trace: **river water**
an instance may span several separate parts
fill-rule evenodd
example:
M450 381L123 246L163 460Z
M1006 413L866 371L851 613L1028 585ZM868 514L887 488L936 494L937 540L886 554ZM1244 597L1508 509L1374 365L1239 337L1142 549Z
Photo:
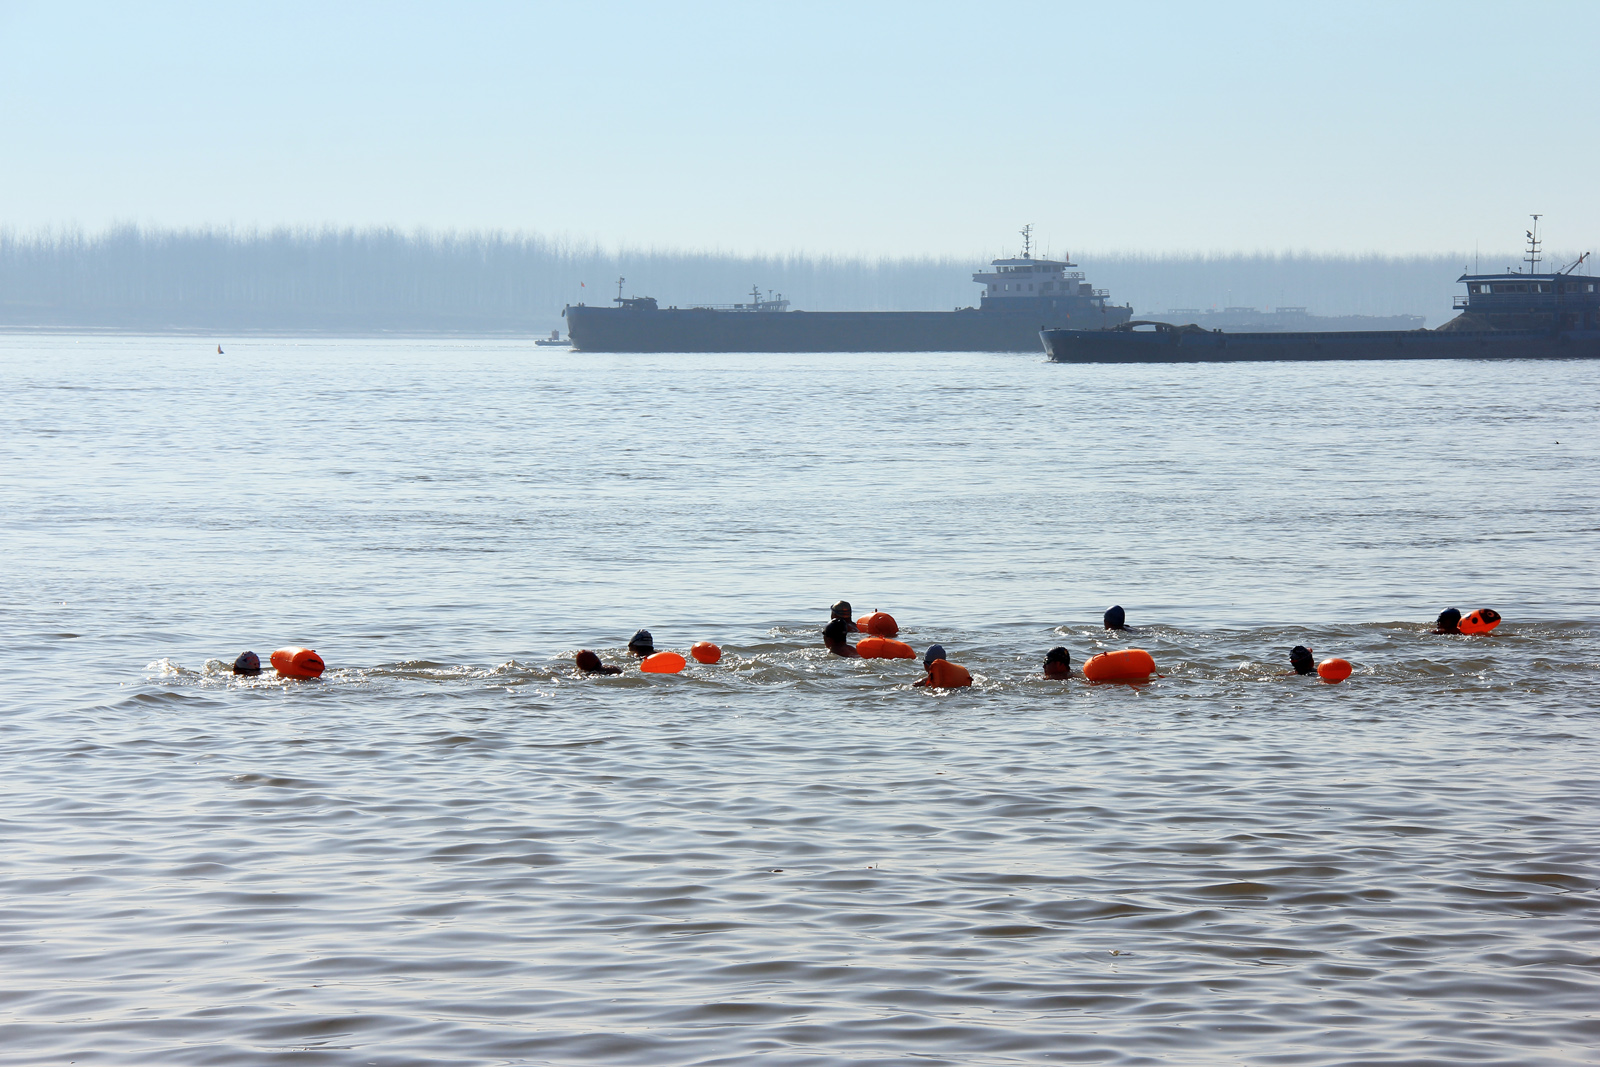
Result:
M1069 367L1018 354L603 356L480 341L222 340L186 337L0 336L0 834L0 1064L1297 1064L1589 1064L1600 1062L1600 813L1595 781L1600 737L1600 363L1572 362ZM914 662L840 661L817 647L818 628L835 599L894 613L918 653L935 640L978 677L969 691L916 690ZM587 646L615 664L641 625L666 649L715 640L725 658L674 676L575 677L570 656ZM1099 648L1146 647L1165 675L1144 687L1043 681L1037 665L1056 643L1080 662ZM234 678L222 664L293 643L316 647L330 666L319 682ZM1507 621L1486 638L1432 636L1428 621L1448 607L1496 607ZM1297 643L1355 664L1342 686L1282 674ZM1098 619L1116 602L1135 631L1108 636Z

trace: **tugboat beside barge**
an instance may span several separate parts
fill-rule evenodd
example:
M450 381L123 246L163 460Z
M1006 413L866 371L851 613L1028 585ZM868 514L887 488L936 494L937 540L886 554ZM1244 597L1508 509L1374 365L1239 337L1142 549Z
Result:
M1150 321L1129 321L1105 330L1047 329L1040 333L1049 360L1064 363L1118 363L1442 359L1600 358L1600 278L1575 274L1589 254L1557 272L1537 273L1540 257L1536 215L1535 229L1528 232L1528 272L1464 274L1456 280L1468 290L1452 304L1462 314L1433 330L1289 332L1229 332Z

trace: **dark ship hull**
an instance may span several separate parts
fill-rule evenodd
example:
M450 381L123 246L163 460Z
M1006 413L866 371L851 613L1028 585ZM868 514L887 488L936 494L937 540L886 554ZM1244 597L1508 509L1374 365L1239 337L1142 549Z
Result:
M1463 330L1353 331L1302 333L1229 333L1180 328L1147 332L1125 329L1040 331L1048 359L1063 363L1140 363L1440 359L1549 359L1600 358L1600 331L1506 330L1467 331Z
M565 309L568 335L575 350L607 352L862 352L947 351L1038 352L1041 327L1072 324L1095 330L1127 320L1129 313L1125 308L1097 309L1054 322L1037 308L1025 311L967 309L947 312L749 312L698 308L670 309L573 305Z

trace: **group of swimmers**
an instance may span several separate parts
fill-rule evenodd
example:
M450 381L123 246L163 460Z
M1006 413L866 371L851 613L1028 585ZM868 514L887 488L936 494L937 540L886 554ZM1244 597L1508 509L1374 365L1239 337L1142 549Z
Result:
M847 658L916 658L910 646L896 640L898 625L889 614L880 611L853 621L850 602L840 600L830 608L830 618L822 630L822 643L832 655ZM972 685L972 674L965 668L949 661L945 648L936 642L922 656L926 676L915 685L938 688L960 688ZM1486 634L1501 622L1501 615L1492 609L1480 609L1465 618L1454 607L1439 613L1433 634ZM641 670L673 674L686 664L676 653L657 653L651 631L641 628L627 642L627 652L641 661ZM272 653L272 667L290 677L316 678L323 672L322 660L313 650L289 647ZM1348 662L1333 659L1317 666L1311 648L1297 644L1289 652L1289 664L1296 675L1320 674L1325 680L1338 681L1350 675ZM1134 680L1095 671L1096 663L1137 654L1145 678L1156 669L1148 655L1138 649L1099 655L1084 666L1084 675L1091 680ZM1044 679L1064 680L1072 676L1071 653L1062 645L1047 651L1042 669ZM597 653L583 648L574 657L577 668L586 674L621 675L623 668L603 663ZM232 669L235 675L259 675L262 670L259 656L248 650L235 659ZM1103 613L1103 626L1106 631L1128 631L1125 610L1116 604ZM702 663L716 663L722 651L707 641L696 644L691 654ZM869 633L857 646L849 643L849 633ZM1341 665L1337 677L1329 676L1329 664Z
M822 642L831 654L844 658L863 658L863 653L847 639L850 633L870 633L860 644L864 648L870 640L879 643L872 651L873 658L914 658L915 654L906 644L893 640L899 629L892 617L879 611L856 621L849 601L839 601L830 608L830 618L822 630ZM972 685L972 674L965 668L949 661L943 645L931 644L922 657L926 676L915 685L940 688L959 688ZM1470 629L1464 629L1461 611L1451 608L1439 613L1433 634L1486 633L1500 623L1502 617L1492 609L1481 609L1469 616ZM1053 680L1066 679L1072 676L1071 655L1065 646L1057 646L1047 651L1042 668L1043 678ZM1289 663L1294 675L1320 674L1311 649L1298 644L1289 651ZM604 664L595 652L585 649L575 655L576 666L585 673L610 675L621 673L622 668ZM651 632L641 629L628 641L628 653L645 661L656 654ZM1126 611L1116 604L1103 613L1103 628L1108 631L1127 631Z

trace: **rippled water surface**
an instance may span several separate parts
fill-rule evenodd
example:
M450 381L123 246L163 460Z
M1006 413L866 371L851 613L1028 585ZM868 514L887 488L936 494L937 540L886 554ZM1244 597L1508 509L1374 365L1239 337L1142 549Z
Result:
M1595 788L1600 686L1600 365L1582 362L1066 367L1016 355L592 356L499 342L223 340L200 339L0 335L0 964L0 1064L1589 1064L1600 1062L1600 820ZM837 660L816 645L828 603L893 611L917 651L937 640L978 678L969 691L917 690L915 662ZM640 625L665 649L715 640L724 660L673 676L575 677L571 653L588 646L615 664ZM1146 647L1165 675L1142 687L1042 681L1037 665L1059 643L1079 662L1099 648ZM320 682L235 678L223 663L292 643L316 646L330 666ZM1447 606L1498 608L1507 621L1489 637L1434 637L1427 622ZM1344 685L1284 675L1288 647L1302 643L1355 664ZM1097 621L1115 601L1137 629L1114 638Z

